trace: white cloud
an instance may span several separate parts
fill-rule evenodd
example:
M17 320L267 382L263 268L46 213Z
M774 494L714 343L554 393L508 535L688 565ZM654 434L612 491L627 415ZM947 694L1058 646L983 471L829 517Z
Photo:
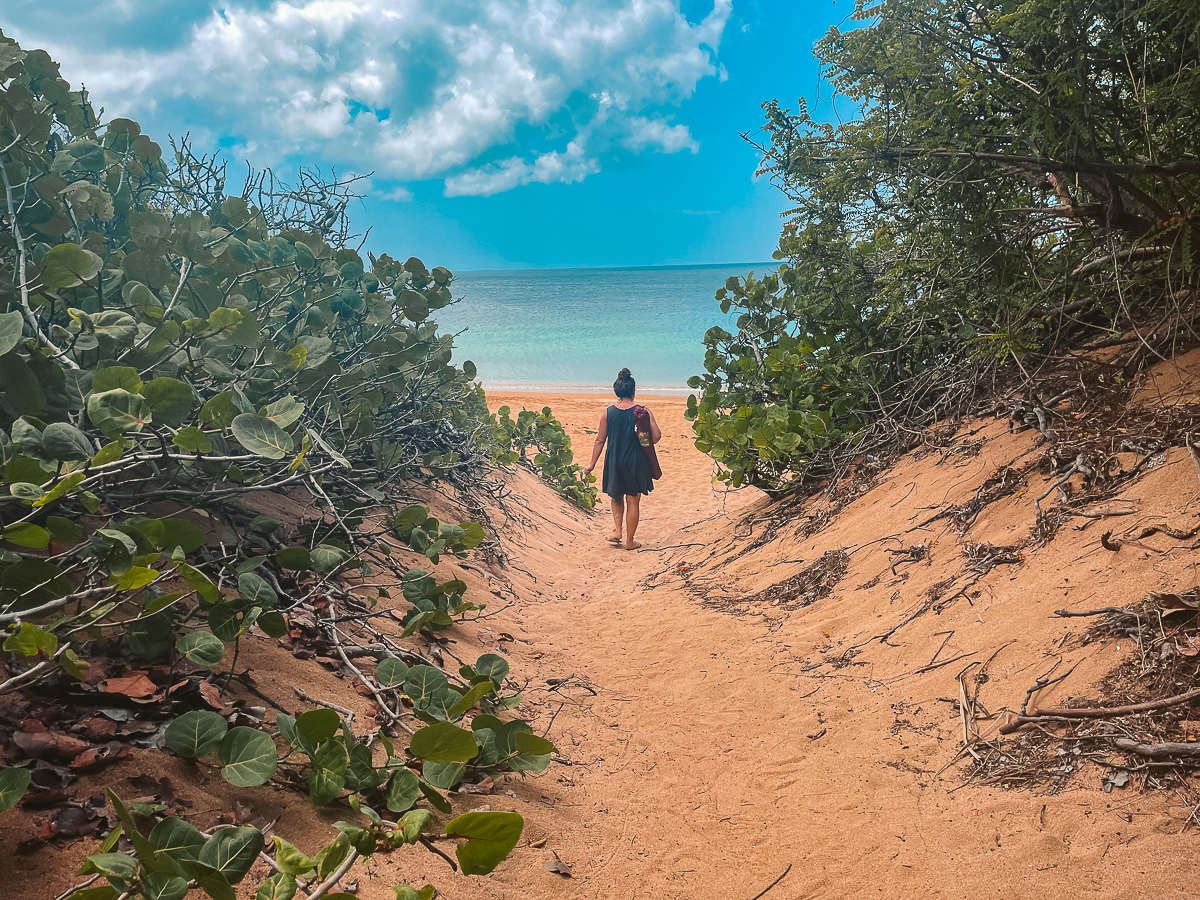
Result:
M82 34L77 48L61 35L47 47L62 62L65 77L84 83L110 116L157 109L164 120L216 123L241 147L256 146L275 157L296 154L317 155L332 163L374 169L389 180L445 179L447 195L495 193L528 183L576 182L600 170L600 161L616 152L697 152L698 146L686 126L670 120L701 78L724 75L715 58L731 7L731 0L713 0L713 10L699 23L688 23L675 0L522 0L277 0L265 8L230 3L195 24L184 44L165 52L98 51Z
M413 199L413 195L411 191L403 186L398 186L381 195L382 199L397 202L408 202Z

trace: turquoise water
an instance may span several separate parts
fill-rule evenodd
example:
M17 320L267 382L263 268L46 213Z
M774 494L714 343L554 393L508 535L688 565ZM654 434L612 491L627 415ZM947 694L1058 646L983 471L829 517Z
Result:
M722 314L713 294L732 275L760 274L775 267L770 263L746 263L720 266L530 270L458 273L453 284L454 295L462 301L433 314L442 333L456 333L454 361L473 360L486 389L545 391L608 391L620 368L629 366L641 391L687 393L686 378L703 371L703 333L715 323L729 327L730 317Z

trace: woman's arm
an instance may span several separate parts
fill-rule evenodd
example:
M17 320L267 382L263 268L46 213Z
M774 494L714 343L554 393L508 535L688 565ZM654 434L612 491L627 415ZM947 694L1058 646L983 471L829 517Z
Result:
M661 430L657 423L652 411L651 412L647 406L647 411L649 414L651 430L651 440L652 444L656 444L661 440L662 436Z
M599 423L597 436L594 443L591 460L590 464L585 469L586 474L591 474L596 465L606 440L607 410L602 415Z

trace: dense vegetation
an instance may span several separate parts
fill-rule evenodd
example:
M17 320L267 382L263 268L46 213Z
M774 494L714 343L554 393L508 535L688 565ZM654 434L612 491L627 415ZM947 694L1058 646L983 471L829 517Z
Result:
M488 540L480 522L440 523L425 506L401 503L412 480L448 481L465 498L494 487L492 462L512 463L533 443L541 450L531 463L582 506L594 503L594 489L580 479L565 434L548 410L511 419L489 415L471 363L453 364L451 337L439 334L429 314L451 302L452 273L414 258L362 257L351 246L346 210L355 184L301 171L293 188L253 171L233 192L223 163L180 142L169 157L128 118L101 123L83 91L72 91L49 56L0 36L0 447L0 618L7 671L0 695L83 680L93 659L117 658L175 673L190 687L162 699L166 748L211 766L240 788L262 785L284 764L319 806L336 802L360 817L311 859L277 836L272 875L257 896L292 897L304 881L311 899L328 891L357 858L411 844L454 839L463 872L487 873L509 854L523 827L517 813L473 812L446 823L440 836L421 801L449 813L442 791L505 772L540 773L555 749L519 719L499 719L521 696L503 693L509 665L492 653L449 674L371 626L386 587L351 583L391 570L406 605L401 636L436 633L483 606L463 599L468 586L397 562L410 551L437 564L441 554L464 555ZM78 896L179 898L196 888L217 899L229 897L265 845L262 832L248 825L204 834L158 805L138 804L131 815L113 794L120 821L82 872L104 880ZM197 698L235 679L239 643L248 633L321 645L376 698L379 724L411 734L409 747L395 747L381 728L382 763L333 708L277 718L272 733L245 711L220 714ZM312 502L316 519L288 524L254 512L252 495L283 491ZM30 768L0 768L0 811L15 805L30 784ZM344 643L370 631L376 670L353 663ZM397 896L428 898L434 889L401 887ZM399 720L407 705L422 725L415 732Z
M793 202L778 246L779 272L763 279L732 279L717 296L724 310L739 310L736 334L716 327L706 335L706 371L689 382L702 393L690 407L701 449L714 455L725 481L777 490L806 477L828 477L858 454L895 447L909 430L960 411L980 385L1008 366L1025 378L1055 352L1090 341L1144 340L1148 355L1168 355L1194 339L1200 228L1200 6L1163 0L878 0L857 0L852 31L833 29L814 48L843 110L852 104L858 113L835 125L813 120L802 101L795 112L767 102L762 168Z

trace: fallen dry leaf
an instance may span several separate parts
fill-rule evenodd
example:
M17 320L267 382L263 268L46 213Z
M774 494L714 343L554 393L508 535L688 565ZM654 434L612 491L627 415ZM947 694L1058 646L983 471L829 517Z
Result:
M138 672L127 676L107 679L102 686L106 692L123 694L132 698L142 698L154 696L158 691L157 685L143 672Z
M568 878L572 877L572 868L558 858L556 852L554 860L548 860L544 861L544 865L549 872Z
M91 747L88 742L68 735L52 732L31 733L25 732L16 732L13 736L13 742L31 758L47 760L52 759L63 759L72 760Z

